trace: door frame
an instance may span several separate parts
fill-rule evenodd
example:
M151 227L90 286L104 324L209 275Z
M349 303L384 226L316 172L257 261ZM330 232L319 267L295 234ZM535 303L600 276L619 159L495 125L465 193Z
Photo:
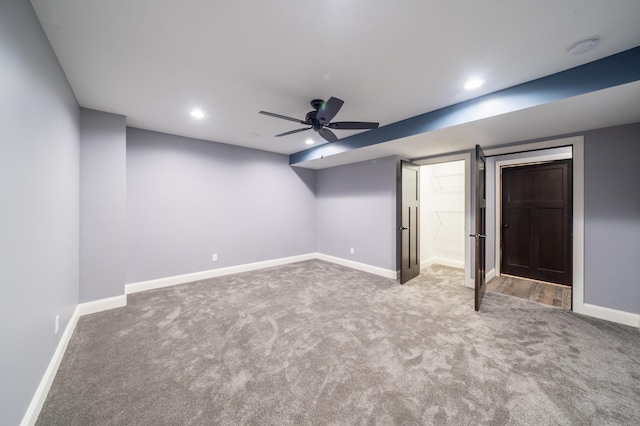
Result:
M489 157L498 155L555 148L566 146L572 146L573 173L573 232L572 246L573 268L572 304L573 312L584 313L585 309L584 302L584 208L584 135L562 138L556 138L538 141L501 145L497 147L484 146L485 155ZM470 197L471 193L471 150L460 153L450 154L412 159L413 163L419 165L427 165L459 160L465 160L465 235L469 235L472 221ZM466 238L465 249L465 283L467 287L473 288L471 249L471 238ZM487 280L491 279L495 269L487 271ZM496 216L494 216L494 228L497 221Z
M584 243L585 239L584 232L584 135L563 138L505 146L495 148L485 148L485 155L490 156L528 151L533 151L568 146L572 146L572 156L573 170L572 174L573 188L573 218L572 259L573 273L572 304L573 312L584 314ZM496 224L498 213L496 210ZM497 246L499 239L495 241ZM526 160L530 162L531 158Z
M538 156L516 159L496 161L494 173L495 179L495 224L494 228L495 234L494 238L495 244L495 277L501 276L501 249L500 245L501 235L501 230L500 225L502 222L501 183L501 176L500 169L505 166L522 165L539 162L548 162L558 160L573 159L573 153L562 153L560 154L543 154Z
M432 157L413 161L414 164L422 166L446 163L457 161L464 161L465 184L464 185L464 233L465 237L464 248L464 276L465 278L464 285L470 288L474 288L475 284L472 272L473 260L471 257L472 251L471 247L474 243L470 238L466 237L471 232L473 216L471 212L471 163L472 157L470 152Z

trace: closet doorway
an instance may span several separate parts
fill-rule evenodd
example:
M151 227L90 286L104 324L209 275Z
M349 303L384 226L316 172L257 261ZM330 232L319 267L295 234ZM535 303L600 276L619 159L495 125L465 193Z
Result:
M458 160L448 162L424 165L420 169L420 265L422 274L437 277L442 280L461 285L465 285L465 252L466 248L465 225L466 216L465 212L466 170L465 160Z

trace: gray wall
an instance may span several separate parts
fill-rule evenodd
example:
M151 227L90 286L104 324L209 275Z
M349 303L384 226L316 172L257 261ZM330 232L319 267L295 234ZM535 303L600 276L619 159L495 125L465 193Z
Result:
M0 222L0 282L2 289L0 304L3 319L0 324L0 425L18 425L23 417L78 301L79 177L79 108L70 87L29 2L22 0L3 0L0 4ZM60 315L60 332L54 336L54 315Z
M0 5L0 169L0 281L3 293L0 303L5 320L0 324L0 424L14 425L21 421L81 295L84 301L121 294L123 259L115 252L122 247L123 193L122 116L82 111L83 188L80 194L81 121L77 102L28 0L1 0ZM392 157L318 171L290 168L287 156L129 128L126 132L126 283L313 252L319 252L391 270L396 270L396 157ZM585 132L585 302L592 304L640 314L640 166L640 124ZM82 211L82 247L87 249L80 265L80 212ZM98 257L103 256L114 269L102 270ZM54 317L60 315L60 333L54 335ZM103 153L113 169L96 161ZM218 253L220 261L211 263L211 253ZM107 270L109 277L95 278ZM108 226L99 232L93 227Z
M640 314L640 123L631 125L585 132L585 159L585 303L616 309L632 313Z
M640 310L640 169L637 162L640 157L640 123L577 133L584 136L585 169L584 174L585 201L584 212L585 246L584 301L589 304L639 314ZM487 270L495 265L494 229L492 223L488 235ZM493 172L496 158L489 158L488 163L488 196L495 197L493 186L495 177ZM490 200L487 207L488 224L495 220L494 201ZM536 152L501 156L497 159L526 158ZM574 135L562 135L554 138L566 137ZM546 150L551 154L558 150Z
M381 159L330 168L317 171L317 232L316 245L317 252L395 271L396 267L396 197L397 157L387 157ZM351 255L349 249L354 247L355 253Z
M112 114L81 108L80 184L80 303L107 298L124 294L126 251L126 123L125 116Z
M127 248L128 252L126 282L130 283L170 276L315 252L315 171L291 168L285 155L170 135L132 128L127 128ZM211 256L218 253L218 262L212 262Z

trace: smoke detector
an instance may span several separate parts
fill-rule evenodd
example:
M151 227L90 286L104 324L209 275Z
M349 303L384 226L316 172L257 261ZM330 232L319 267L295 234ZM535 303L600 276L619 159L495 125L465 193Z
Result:
M571 55L578 55L583 54L595 48L598 44L600 40L600 37L594 37L580 41L575 44L568 50Z

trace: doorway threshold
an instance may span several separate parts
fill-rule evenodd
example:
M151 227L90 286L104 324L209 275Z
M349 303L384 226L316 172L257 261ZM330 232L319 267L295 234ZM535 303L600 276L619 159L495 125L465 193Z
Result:
M563 285L532 280L502 274L501 276L497 276L487 283L487 291L520 298L568 310L572 310L571 302L572 300L572 288L568 286Z
M573 288L571 286L562 284L555 283L539 280L513 275L501 273L501 276L507 277L520 280L532 282L536 283L540 283L555 286L569 289Z

